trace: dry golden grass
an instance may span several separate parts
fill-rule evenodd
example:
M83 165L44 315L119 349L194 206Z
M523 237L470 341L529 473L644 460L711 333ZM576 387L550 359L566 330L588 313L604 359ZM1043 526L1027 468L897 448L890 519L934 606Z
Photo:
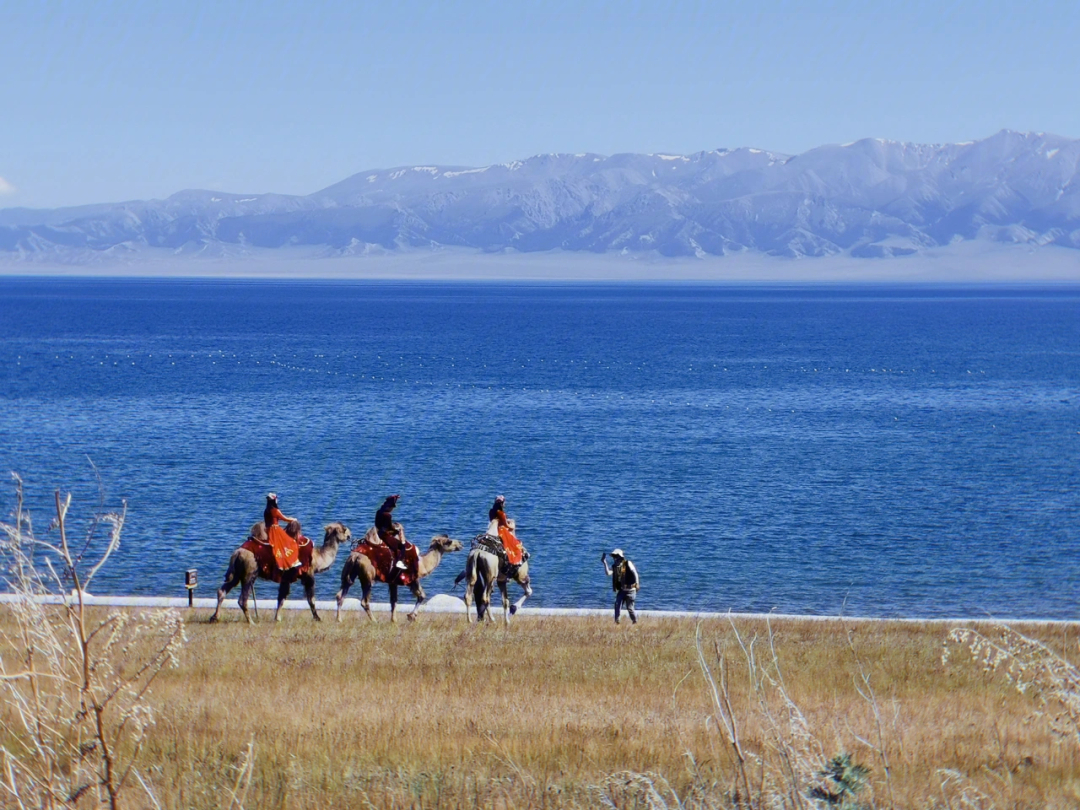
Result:
M350 613L342 623L313 623L306 613L290 612L281 624L244 625L233 610L220 625L203 624L208 610L191 614L180 669L166 671L154 686L159 718L140 759L165 808L220 808L228 805L221 786L234 784L243 750L254 739L254 773L246 803L248 808L558 807L597 806L604 794L620 807L646 806L633 790L618 790L620 772L658 774L677 793L720 807L732 784L733 754L710 716L715 712L697 657L694 621L647 618L634 628L599 619L519 617L513 627L466 625L461 617L427 615L416 625L369 624ZM877 697L895 807L944 807L940 769L956 770L999 808L1072 808L1080 805L1080 745L1055 736L1034 714L1034 702L956 651L943 666L944 625L858 623L849 626L859 658ZM784 621L773 624L779 663L790 695L807 719L826 757L843 750L870 767L874 806L889 806L881 756L857 739L878 740L871 706L855 689L860 670L843 628L837 623ZM701 628L710 665L716 675L716 644L727 650L729 686L746 748L759 749L765 734L748 701L745 664L727 621L708 621ZM1077 627L1028 630L1075 662ZM765 623L738 621L742 636L767 636Z

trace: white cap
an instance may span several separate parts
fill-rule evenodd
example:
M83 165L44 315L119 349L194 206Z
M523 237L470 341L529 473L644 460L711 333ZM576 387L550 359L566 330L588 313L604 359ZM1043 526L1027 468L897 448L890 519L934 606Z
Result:
M624 554L621 548L616 548L610 552L612 557L624 557Z
M278 494L271 492L267 494L267 498L271 500L277 500L277 495Z

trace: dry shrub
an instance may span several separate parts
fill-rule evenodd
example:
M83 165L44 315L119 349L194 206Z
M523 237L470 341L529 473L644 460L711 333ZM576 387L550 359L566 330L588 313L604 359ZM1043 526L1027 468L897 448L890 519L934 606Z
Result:
M766 621L764 636L741 634L732 620L730 639L715 639L708 655L699 623L695 638L698 663L713 707L707 723L719 734L730 754L731 767L726 785L696 781L680 797L660 775L624 772L608 779L600 790L607 806L620 807L619 798L631 797L634 806L704 810L801 810L821 806L854 807L870 769L853 762L844 752L827 761L820 741L791 695L781 669L772 624ZM877 702L869 679L859 662L861 684L856 690L872 707L880 746L869 746L884 756L884 739ZM753 726L757 743L748 743L743 729ZM733 672L741 672L741 690L733 689ZM848 642L854 654L855 648L849 633ZM693 754L687 750L687 759L693 762Z
M970 627L955 627L948 635L942 657L943 663L948 663L951 647L964 647L973 659L981 664L985 672L1000 674L1022 694L1030 696L1039 706L1035 716L1047 722L1052 731L1066 741L1080 746L1080 669L1045 644L1021 633L1004 624L994 626L988 635Z
M990 676L998 675L1018 693L1034 701L1035 707L1029 719L1049 729L1056 743L1080 752L1080 669L1046 644L1003 623L995 625L985 633L973 627L955 627L947 636L942 654L942 664L949 664L954 649L963 650ZM962 810L991 810L998 807L1019 806L1011 770L999 767L986 769L996 778L990 784L994 796L975 786L967 776L955 770L940 770L942 799L946 808Z
M733 703L729 682L731 677L728 651L720 640L713 644L718 678L714 677L705 653L699 625L696 642L699 663L709 689L715 711L713 717L734 757L734 769L729 794L732 806L752 808L802 808L808 805L806 795L825 763L825 757L804 716L790 696L780 668L771 624L763 645L756 635L745 640L732 622L732 631L740 653L735 662L745 673L749 696L746 710L765 731L764 744L750 751L743 742L739 726L743 724ZM764 656L759 655L758 646L764 646Z
M13 629L0 635L0 691L3 695L5 728L0 740L0 806L25 808L120 807L121 797L137 785L142 801L159 806L148 782L135 768L141 748L156 718L149 691L161 670L178 665L177 653L185 640L184 626L177 611L110 611L106 615L86 609L84 593L120 542L125 510L103 514L94 519L81 550L70 545L66 521L71 498L55 494L56 513L49 541L36 536L23 503L22 481L16 476L16 507L12 523L0 523L0 555L4 584L12 597ZM85 555L99 540L99 529L104 529L104 548L88 562Z

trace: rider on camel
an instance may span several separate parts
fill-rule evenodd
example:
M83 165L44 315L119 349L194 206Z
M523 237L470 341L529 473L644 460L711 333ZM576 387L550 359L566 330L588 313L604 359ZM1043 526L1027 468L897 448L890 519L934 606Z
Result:
M524 548L511 529L505 512L505 496L498 495L489 511L489 525L488 534L500 539L506 552L508 562L513 565L519 565L523 560Z
M410 566L406 564L404 557L405 546L398 529L394 524L392 512L401 496L396 494L387 497L376 513L375 518L375 528L380 540L390 548L394 556L394 568L410 573L413 579L418 579L418 570L410 570Z
M279 569L283 571L299 566L299 547L296 539L289 535L285 529L278 525L278 521L291 524L296 519L285 516L279 509L276 493L268 493L263 517L267 535L267 539L273 550L275 561Z
M497 523L496 530L504 527L509 528L508 520L505 511L505 496L498 495L489 511L489 521L493 521Z

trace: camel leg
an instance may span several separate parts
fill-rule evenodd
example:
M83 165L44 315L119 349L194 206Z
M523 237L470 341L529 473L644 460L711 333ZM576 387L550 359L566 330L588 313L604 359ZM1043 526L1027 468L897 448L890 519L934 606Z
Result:
M391 623L396 623L396 609L398 598L398 585L395 583L388 583L389 587L390 611L390 619Z
M239 577L236 576L232 564L227 571L223 582L217 593L217 606L212 616L210 617L209 622L213 623L218 621L220 608L228 594L239 582Z
M289 593L291 585L287 580L282 580L279 586L277 605L275 612L274 621L279 623L281 620L280 612L283 604Z
M415 622L418 618L418 610L426 599L426 595L418 580L409 586L411 591L416 599L416 602L413 609L407 616L407 620Z
M464 601L466 609L466 615L467 623L472 623L472 615L471 611L472 605L472 593L475 583L467 583L464 595Z
M476 586L476 571L471 557L467 560L465 569L458 576L455 580L455 588L463 578L466 580L464 599L466 610L467 623L472 623L472 618L471 609L473 598L473 593Z
M248 603L254 588L255 576L252 576L242 584L240 596L238 601L245 618L249 624L254 624L252 618L247 609Z
M344 581L344 575L341 589L338 592L335 597L336 603L336 619L339 623L341 620L341 608L349 588L349 584Z
M476 604L477 621L482 622L485 618L489 604L488 585L483 567L477 562L470 578L470 582Z
M504 617L504 625L508 626L510 622L510 602L508 594L508 581L504 578L498 579L498 587L500 592Z
M531 580L527 577L524 582L519 582L524 592L522 596L510 607L510 615L514 615L522 606L528 597L532 595Z
M485 611L485 605L484 596L485 586L482 580L478 579L473 586L473 595L476 605L477 622L483 622Z
M350 564L348 560L342 569L341 580L341 588L336 595L337 610L336 617L337 621L341 621L341 609L345 598L349 590L356 580L357 573Z
M490 580L485 582L484 595L484 609L485 619L492 624L495 620L491 614L491 608L492 596L496 583L496 577L492 577Z
M372 585L372 583L363 578L361 579L362 593L361 605L370 621L374 622L375 618L370 609L370 600Z
M217 593L218 600L216 608L209 621L215 623L218 619L221 606L228 593L238 584L245 584L242 580L248 573L240 564L240 553L239 550L232 554L222 584Z
M321 621L321 617L317 613L315 602L315 581L313 575L308 575L301 578L301 582L314 619L316 621Z

